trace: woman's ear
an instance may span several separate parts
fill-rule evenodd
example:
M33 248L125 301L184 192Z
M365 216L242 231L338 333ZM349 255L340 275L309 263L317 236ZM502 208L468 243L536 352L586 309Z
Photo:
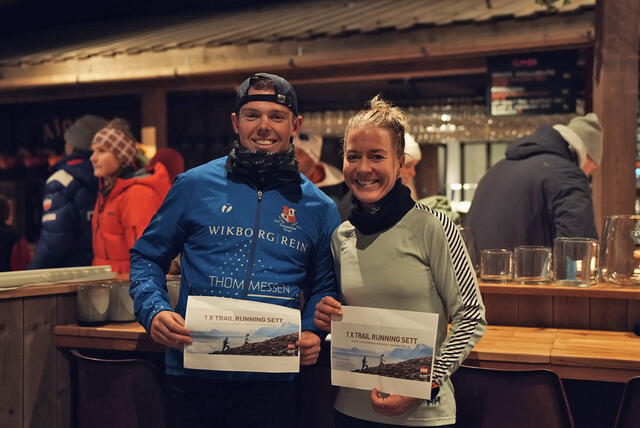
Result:
M404 154L398 159L399 163L399 167L397 171L397 175L396 178L399 177L401 172L404 167L405 159Z

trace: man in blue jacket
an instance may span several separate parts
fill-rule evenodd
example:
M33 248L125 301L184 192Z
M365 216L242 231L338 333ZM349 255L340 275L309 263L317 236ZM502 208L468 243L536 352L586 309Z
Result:
M542 125L532 134L513 141L506 150L506 157L488 170L476 189L471 206L464 223L472 228L478 250L493 248L511 249L520 245L534 245L551 247L555 237L580 237L597 238L591 192L588 176L597 168L602 158L602 128L596 114L590 113L572 119L568 125Z
M314 307L325 295L336 295L336 284L330 247L331 234L341 221L335 203L299 172L292 141L302 126L302 117L298 115L296 93L285 79L272 74L258 73L245 80L238 90L235 111L230 117L238 138L228 156L208 163L179 175L161 207L131 251L131 293L137 318L154 340L166 346L167 385L169 421L172 426L229 426L294 427L296 415L296 393L293 375L283 374L191 370L183 368L183 348L192 341L185 326L184 315L189 295L219 296L278 304L301 309L302 331L298 346L302 365L315 364L319 354L321 333L313 323ZM171 260L182 251L180 298L175 311L170 307L165 276Z
M89 159L91 152L90 146L94 135L107 124L107 120L93 115L85 115L73 123L64 133L65 143L65 157L54 165L52 174L46 181L43 203L41 234L36 248L35 255L28 268L37 269L91 265L93 257L92 243L91 220L98 189L97 180L93 173L93 167Z

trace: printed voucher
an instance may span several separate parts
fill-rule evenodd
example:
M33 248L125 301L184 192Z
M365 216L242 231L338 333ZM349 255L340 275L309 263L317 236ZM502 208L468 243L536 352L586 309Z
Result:
M333 318L331 325L331 353L332 385L371 390L375 387L382 392L426 399L430 397L433 358L439 314L348 306L342 306L343 315L341 319Z
M299 310L266 303L218 297L200 296L189 296L186 313L186 326L190 330L193 343L184 350L184 367L192 369L262 372L299 372L299 353L295 344L300 335L300 314Z

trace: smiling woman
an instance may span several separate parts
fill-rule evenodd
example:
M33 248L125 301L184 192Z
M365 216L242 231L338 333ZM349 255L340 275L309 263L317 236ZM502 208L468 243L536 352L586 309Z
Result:
M391 132L387 129L365 123L359 126L348 134L345 144L346 149L343 170L346 182L353 192L356 198L366 207L378 201L390 191L393 187L403 164L404 158L397 155Z
M353 192L356 202L348 221L343 223L332 235L332 251L341 289L342 303L326 296L316 307L315 324L329 332L332 315L341 315L341 304L435 313L439 316L430 400L420 400L395 394L341 387L336 400L336 428L402 426L452 426L455 422L455 401L449 377L467 356L482 335L486 324L482 300L473 268L456 226L443 214L416 203L410 196L410 190L401 183L400 174L404 159L406 117L401 110L376 97L372 100L370 109L361 111L349 120L345 133L343 173L347 184ZM447 320L451 320L451 327L447 332Z

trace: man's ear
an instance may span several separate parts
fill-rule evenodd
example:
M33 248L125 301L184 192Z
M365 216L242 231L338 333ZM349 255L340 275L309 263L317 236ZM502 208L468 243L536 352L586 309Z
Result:
M299 115L293 120L292 127L291 137L295 137L300 131L302 127L303 120L302 116Z
M238 117L235 112L231 114L231 120L233 128L236 134L239 134L238 121L239 121Z

